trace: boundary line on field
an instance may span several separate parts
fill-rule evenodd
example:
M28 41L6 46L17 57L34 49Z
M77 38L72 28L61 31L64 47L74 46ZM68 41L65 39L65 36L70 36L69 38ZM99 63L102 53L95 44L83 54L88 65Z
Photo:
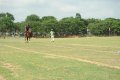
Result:
M97 52L104 52L115 53L114 51L110 51L102 50L92 50L92 51ZM54 47L62 48L66 48L73 49L73 47L70 47L66 46L68 47L61 46L51 45ZM91 49L85 48L87 49L83 48L80 50L90 50L91 51ZM44 45L50 47L52 46L46 45Z
M64 56L60 55L51 54L47 53L41 53L37 51L30 50L24 49L17 47L6 45L3 46L11 48L18 50L21 50L27 52L38 53L36 54L40 53L38 54L43 54L56 57L68 59L75 60L77 61L84 62L97 65L98 66L108 67L109 68L116 69L120 70L120 67L118 66L113 66L106 64L94 61L89 61L91 60L77 58Z

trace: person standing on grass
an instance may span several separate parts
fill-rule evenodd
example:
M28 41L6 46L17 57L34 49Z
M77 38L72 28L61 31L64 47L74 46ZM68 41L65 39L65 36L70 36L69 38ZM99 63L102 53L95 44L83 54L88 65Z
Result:
M51 41L54 42L54 32L52 28L50 32Z

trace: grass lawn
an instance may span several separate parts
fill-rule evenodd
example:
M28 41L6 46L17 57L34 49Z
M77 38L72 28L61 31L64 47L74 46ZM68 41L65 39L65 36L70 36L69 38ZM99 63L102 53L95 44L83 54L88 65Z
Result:
M120 37L85 37L81 38L59 38L55 39L55 42L50 42L50 39L43 39L39 38L37 39L33 38L29 43L25 43L24 39L22 38L8 38L4 39L0 38L0 80L120 80Z

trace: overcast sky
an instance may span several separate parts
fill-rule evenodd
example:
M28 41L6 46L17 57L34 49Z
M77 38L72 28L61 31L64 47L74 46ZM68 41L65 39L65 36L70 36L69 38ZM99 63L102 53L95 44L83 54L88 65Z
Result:
M84 18L97 18L102 19L110 17L116 18L120 18L120 0L0 0L0 13L3 12L9 12L13 14L15 18L15 21L24 21L27 16L31 14L35 14L39 16L40 18L44 16L54 16L58 19L60 19L64 17L76 16L75 15L76 13L80 13L83 19Z

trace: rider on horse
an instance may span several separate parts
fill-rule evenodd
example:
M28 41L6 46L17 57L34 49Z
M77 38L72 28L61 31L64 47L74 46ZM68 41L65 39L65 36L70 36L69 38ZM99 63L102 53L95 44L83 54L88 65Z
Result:
M25 25L25 35L24 33L25 37L25 41L28 41L26 42L30 41L31 36L32 38L32 33L31 28L28 24L26 27Z
M28 26L25 26L25 33L29 32L31 37L32 35L32 33L30 25L26 25Z
M25 25L25 32L29 31L30 27L28 24L26 27Z

